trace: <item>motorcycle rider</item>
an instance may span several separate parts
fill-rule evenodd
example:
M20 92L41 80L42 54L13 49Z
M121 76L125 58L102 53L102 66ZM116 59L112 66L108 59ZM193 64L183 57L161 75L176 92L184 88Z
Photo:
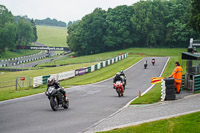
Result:
M120 76L120 74L121 73L117 72L115 77L113 79L113 83L116 83L116 81L121 81L123 84L123 80ZM123 85L122 87L122 91L124 91ZM115 86L112 87L115 89Z
M152 63L154 66L155 62L155 59L153 57L152 59Z
M124 72L123 71L122 69L120 72L120 76L122 76L125 83L124 86L126 85L126 76Z
M55 89L59 89L59 90L64 95L64 99L66 99L66 93L65 90L60 86L59 82L56 81L55 78L52 77L48 78L48 80L47 80L47 91L50 86L54 86L55 87ZM60 89L59 88L60 88Z
M123 76L124 77L124 81L126 85L126 76L123 70L120 71L120 76Z
M124 76L126 79L126 76L123 71L122 69L120 72L120 76Z
M147 63L147 59L144 63L144 69L146 69L148 64Z

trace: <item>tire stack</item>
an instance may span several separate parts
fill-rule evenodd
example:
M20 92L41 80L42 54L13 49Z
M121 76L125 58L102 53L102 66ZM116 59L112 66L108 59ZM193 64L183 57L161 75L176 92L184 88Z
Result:
M175 100L176 98L175 92L174 79L172 78L163 79L165 80L166 93L165 100Z

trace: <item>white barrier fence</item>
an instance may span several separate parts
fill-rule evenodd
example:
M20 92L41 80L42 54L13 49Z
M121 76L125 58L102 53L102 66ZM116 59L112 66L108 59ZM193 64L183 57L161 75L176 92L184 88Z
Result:
M161 101L164 101L166 96L166 89L165 82L166 81L162 80L161 87Z
M57 74L53 74L45 76L34 77L33 80L33 87L37 87L41 85L46 84L47 80L49 77L53 77L58 81L68 79L76 76L77 75L81 75L86 73L93 72L97 70L107 66L115 63L118 62L118 61L128 57L128 52L127 54L121 55L105 61L99 63L95 65L89 66L91 67L83 68L79 69L66 72L59 73Z
M49 77L53 77L58 81L64 80L67 79L74 77L75 77L75 70L71 70L73 71L64 72L56 74L49 75L45 76L34 77L33 80L33 87L37 87L41 85L46 84L47 80Z

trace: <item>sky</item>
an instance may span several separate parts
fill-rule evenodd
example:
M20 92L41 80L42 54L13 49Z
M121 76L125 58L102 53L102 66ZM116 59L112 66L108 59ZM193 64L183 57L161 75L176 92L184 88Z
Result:
M116 6L123 5L127 5L129 6L139 1L140 0L0 0L0 5L4 5L10 11L11 11L14 16L21 15L19 16L23 16L27 15L29 18L38 19L44 19L48 17L52 19L54 18L60 21L63 21L67 23L71 21L81 20L82 17L93 12L95 8L103 8L101 9L106 10L109 8L115 8Z

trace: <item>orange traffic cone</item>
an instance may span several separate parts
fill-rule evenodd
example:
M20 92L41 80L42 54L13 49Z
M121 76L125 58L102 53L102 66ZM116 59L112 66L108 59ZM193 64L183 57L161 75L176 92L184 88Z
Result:
M141 97L141 92L139 90L139 97Z

